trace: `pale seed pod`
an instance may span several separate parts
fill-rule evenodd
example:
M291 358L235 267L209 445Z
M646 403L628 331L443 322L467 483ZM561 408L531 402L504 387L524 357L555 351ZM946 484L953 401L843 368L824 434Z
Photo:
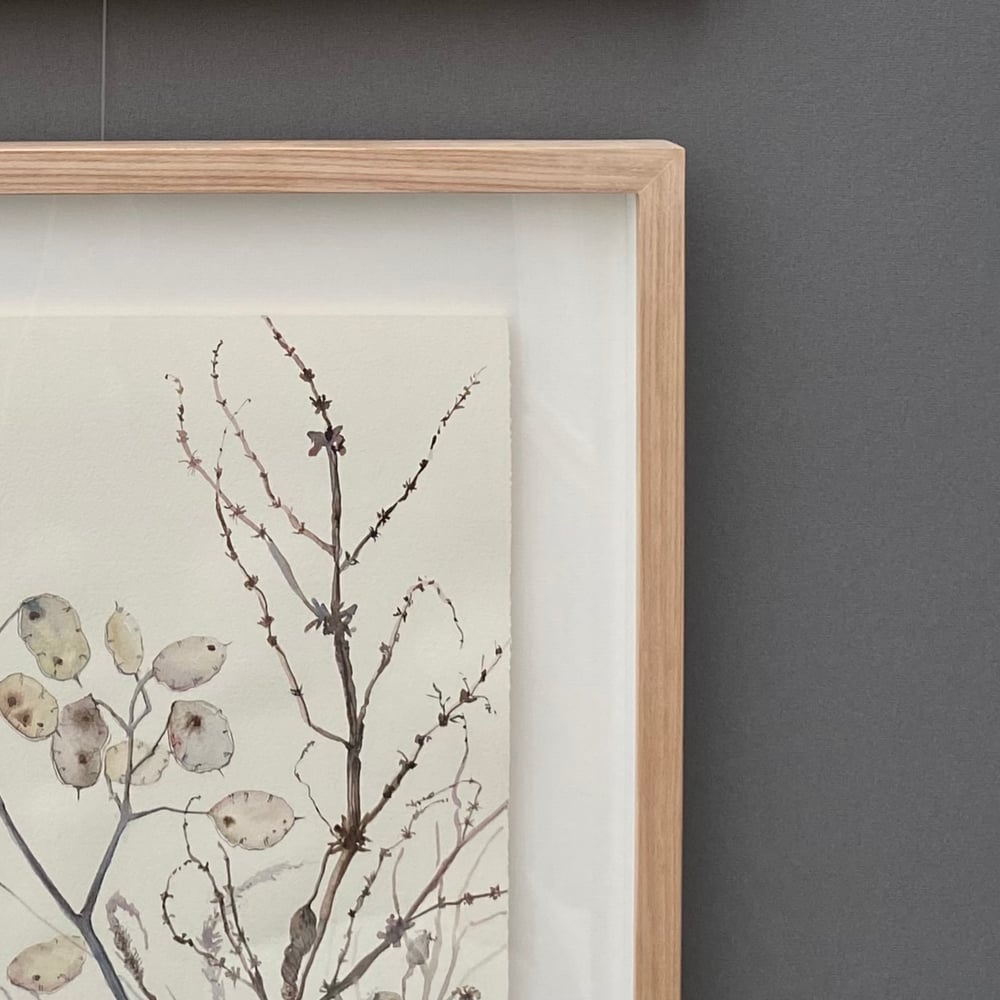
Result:
M112 657L116 668L121 673L127 675L136 675L141 667L144 653L142 635L137 620L126 610L118 604L105 625L105 645Z
M155 679L174 691L186 691L205 683L213 678L221 669L226 659L228 645L212 637L200 636L191 636L168 645L155 657L152 667Z
M21 673L14 673L0 681L0 713L13 728L30 740L37 741L48 738L55 732L58 722L59 709L56 699L37 681Z
M10 963L7 969L8 980L17 987L36 994L47 994L54 993L79 976L83 968L87 955L86 946L80 937L59 936L50 940L30 946L19 953Z
M228 721L223 713L215 706L205 701L175 701L172 706L167 726L167 733L171 752L179 764L186 770L198 773L220 770L230 762L234 752L234 742Z
M262 850L273 846L282 840L295 822L294 812L288 802L278 796L263 791L241 790L230 794L214 805L209 812L219 832L231 845L250 850Z
M46 677L62 681L76 678L90 660L90 646L82 630L78 613L64 598L50 594L42 594L25 600L21 605L18 623L19 635L35 658L39 669Z
M170 757L169 751L164 746L157 746L155 750L146 742L135 740L133 747L133 770L131 778L131 786L144 786L154 784L161 778L169 763ZM128 746L127 740L110 747L105 756L104 767L106 776L113 782L123 785L127 768Z

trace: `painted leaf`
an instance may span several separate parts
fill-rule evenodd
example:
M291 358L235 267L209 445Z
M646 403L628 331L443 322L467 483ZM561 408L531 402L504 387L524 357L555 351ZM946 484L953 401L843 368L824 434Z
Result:
M142 635L137 620L127 611L116 603L116 610L109 618L105 627L105 644L113 659L115 665L119 672L128 675L137 675L144 656Z
M46 739L56 731L59 710L56 700L38 681L21 673L13 673L0 682L0 712L10 725L28 739L35 740Z
M216 639L204 636L191 636L168 645L154 659L152 668L156 680L175 691L186 691L205 683L213 678L221 669L226 659L227 645Z
M160 779L169 763L170 757L169 751L164 746L157 746L155 750L148 744L142 741L136 740L133 747L133 771L131 781L132 786L142 786L154 784ZM114 782L123 784L127 765L128 744L126 740L110 747L105 756L104 766L107 777Z
M47 994L55 992L76 978L82 971L87 955L85 943L78 937L61 936L30 946L22 951L12 960L7 969L8 980L14 985L35 994Z
M18 631L30 652L34 655L40 671L47 677L61 681L76 678L90 660L90 646L82 630L78 613L64 598L50 594L42 594L25 600L20 607Z
M171 752L181 767L189 771L200 773L221 769L229 763L234 753L234 742L228 721L223 713L215 706L205 701L177 701L172 705L167 727L167 733Z
M92 695L88 695L64 707L60 714L58 727L52 741L52 760L57 774L63 783L79 789L90 787L97 783L102 770L102 751L109 738L109 729Z
M294 811L285 800L275 795L262 791L247 790L234 792L217 803L209 811L219 832L230 844L249 850L261 850L273 846L282 840L295 822Z

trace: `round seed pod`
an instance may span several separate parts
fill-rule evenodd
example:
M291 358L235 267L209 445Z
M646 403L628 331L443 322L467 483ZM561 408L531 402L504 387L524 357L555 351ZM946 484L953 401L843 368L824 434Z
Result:
M50 594L43 594L25 600L21 605L18 623L19 635L35 658L40 671L47 677L61 681L76 678L90 660L90 645L82 631L78 613L64 598Z
M46 739L54 733L57 727L59 710L56 700L39 682L21 673L14 673L0 681L0 713L12 727L28 739L36 741Z
M167 727L167 734L171 752L179 764L186 770L199 773L223 769L230 761L234 752L234 742L228 721L223 713L215 706L205 701L176 701L172 705Z
M87 694L76 701L65 705L60 713L58 733L61 737L88 748L103 748L108 740L110 733L99 707L91 694Z
M101 748L83 748L60 739L58 732L53 738L51 754L54 768L61 782L78 790L90 787L96 784L101 774L102 766Z
M133 770L130 784L134 787L154 784L160 779L169 763L170 753L165 747L159 746L154 750L150 745L142 741L136 740L133 746ZM105 756L104 766L106 775L113 782L123 785L127 766L128 745L126 740L110 747Z
M205 683L220 671L226 659L227 645L212 637L192 636L167 645L154 659L152 667L155 679L173 691L186 691Z
M105 627L105 644L113 659L115 666L121 674L132 675L137 674L142 664L144 652L141 630L135 618L121 606L116 604L116 610L109 618Z
M247 790L232 793L214 805L209 812L219 832L231 845L250 850L263 850L280 842L291 828L295 821L294 811L284 799L263 791Z
M58 727L52 741L52 759L57 775L63 783L79 790L96 784L102 772L102 751L109 738L109 729L92 695L88 695L64 707L60 714Z
M36 994L47 994L55 992L79 976L83 968L87 955L85 943L80 937L61 936L30 946L22 951L12 960L7 969L8 980L15 986Z

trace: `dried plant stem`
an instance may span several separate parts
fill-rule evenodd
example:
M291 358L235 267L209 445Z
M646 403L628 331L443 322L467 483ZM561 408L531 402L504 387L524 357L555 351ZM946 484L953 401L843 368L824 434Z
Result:
M216 492L216 498L231 516L250 530L255 537L265 541L270 554L298 598L311 612L315 609L305 596L291 572L290 564L262 523L255 520L249 516L245 507L237 503L222 490L220 485L204 466L203 460L196 454L191 445L185 422L185 406L183 402L184 386L180 379L168 374L166 378L173 383L179 399L176 415L178 423L177 440L184 455L184 463L192 474L196 474Z
M422 908L427 897L437 890L445 875L464 848L506 811L509 804L505 801L475 826L471 828L460 842L442 860L428 882L411 903L406 912L399 916L404 929L412 926L416 920L438 909L460 905L481 898L496 898L504 894L503 890L493 889L485 893L452 901L438 899L433 906ZM394 944L388 934L382 941L358 961L344 978L329 984L322 995L322 1000L334 1000L345 990L356 984L374 962Z
M461 390L453 403L441 418L430 441L427 453L420 461L414 475L404 482L402 492L395 501L377 513L376 521L346 557L343 564L344 568L358 564L361 552L369 542L377 540L382 530L398 507L409 498L416 489L420 478L432 459L437 443L448 424L458 411L462 409L475 388L480 384L479 377L481 369L472 375Z
M2 633L18 615L20 611L21 605L18 605L14 610L0 625L0 633Z
M238 567L244 579L244 587L256 597L261 614L258 624L264 629L268 646L272 649L290 686L290 692L297 702L302 719L310 729L326 739L347 745L347 740L317 724L313 719L302 687L274 630L275 621L271 613L269 603L256 575L251 574L238 552L232 531L223 511L223 494L221 490L222 469L220 445L220 459L215 468L216 486L214 507L224 541L227 557Z
M268 471L254 448L250 446L245 430L239 422L238 413L231 408L221 388L221 378L219 374L219 357L223 342L220 340L212 354L211 375L213 382L216 402L220 407L242 446L245 456L255 467L269 505L285 514L293 533L307 538L328 554L332 554L332 549L329 543L307 528L304 522L294 514L292 508L281 500L274 492Z
M227 941L247 977L247 984L260 1000L267 1000L267 993L260 971L260 963L250 947L239 918L230 860L226 851L221 847L226 869L225 893L208 863L197 857L191 845L188 824L191 803L196 799L190 799L182 827L187 859L171 872L161 896L161 910L164 922L176 942L189 947L209 965L219 969L236 981L240 981L240 971L230 965L224 957L220 958L203 948L190 936L176 927L174 915L170 912L169 901L174 898L171 889L174 879L189 866L203 874L210 886L214 905Z
M405 593L402 601L394 612L395 623L388 639L380 645L380 661L376 670L365 690L360 713L362 723L368 710L374 688L390 664L399 641L402 628L408 618L417 594L432 591L436 593L441 602L450 610L452 619L459 636L459 647L464 646L464 636L454 604L434 579L419 579Z
M440 709L436 725L415 737L416 748L411 757L404 757L395 774L383 790L382 796L378 803L367 812L363 818L363 825L366 829L382 811L409 771L415 768L420 757L436 731L441 728L446 728L461 717L461 709L483 698L478 692L503 658L503 647L496 646L494 659L487 665L484 661L478 679L470 686L467 682L456 697L450 701L439 701Z
M189 470L210 485L227 556L242 573L244 587L256 596L269 646L274 650L308 729L345 747L345 807L339 823L328 823L312 790L298 771L309 744L295 766L295 776L305 787L316 812L331 831L333 839L323 854L313 894L291 920L289 944L282 967L282 996L302 1000L333 916L335 902L355 858L368 848L368 830L399 788L438 729L465 722L464 707L482 700L492 710L481 687L504 654L497 646L493 663L482 662L479 677L449 700L435 687L438 710L435 724L415 737L416 748L410 757L406 755L367 812L362 806L362 756L366 717L376 686L390 666L416 595L431 590L449 609L461 643L464 638L454 604L435 580L421 579L406 591L388 639L379 646L379 661L360 699L351 649L352 619L357 608L343 599L342 574L377 537L401 503L414 493L444 430L479 384L479 371L470 378L439 421L425 455L395 501L377 514L375 523L351 551L342 542L343 505L340 460L347 452L342 430L330 419L331 401L319 388L314 372L267 315L263 318L280 350L295 364L299 380L308 387L309 401L322 429L308 429L311 456L325 455L329 492L329 536L310 531L275 491L267 467L249 440L240 418L241 407L232 408L221 386L219 342L212 355L211 368L215 400L257 474L269 506L282 512L294 534L303 535L330 557L329 606L305 596L289 563L265 528L226 492L222 483L222 445L213 476L192 448L186 427L182 382L172 379L179 398L177 439ZM273 629L274 619L260 582L243 561L234 538L234 524L241 524L264 541L287 585L312 616L307 628L330 638L332 657L341 685L346 732L341 736L319 725L310 712L300 684ZM456 819L456 847L439 862L430 883L402 917L407 923L445 905L442 898L427 911L420 909L430 892L440 892L441 880L463 847L506 807L506 803L478 826L471 824L481 790L477 781L465 780L476 788L463 820ZM456 780L445 789L412 803L415 811L400 840L412 835L415 818L440 801L436 796L450 791L454 802L468 755L468 740ZM334 979L338 978L351 945L355 916L367 897L364 889L353 910ZM377 955L362 957L340 986L353 986ZM368 877L376 879L385 857ZM232 928L239 945L239 928Z

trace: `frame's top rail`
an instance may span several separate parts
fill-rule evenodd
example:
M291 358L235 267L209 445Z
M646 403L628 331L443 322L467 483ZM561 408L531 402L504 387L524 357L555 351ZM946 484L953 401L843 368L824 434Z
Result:
M235 193L524 192L638 192L684 154L681 147L659 140L598 141L316 141L56 143L0 143L0 193Z

